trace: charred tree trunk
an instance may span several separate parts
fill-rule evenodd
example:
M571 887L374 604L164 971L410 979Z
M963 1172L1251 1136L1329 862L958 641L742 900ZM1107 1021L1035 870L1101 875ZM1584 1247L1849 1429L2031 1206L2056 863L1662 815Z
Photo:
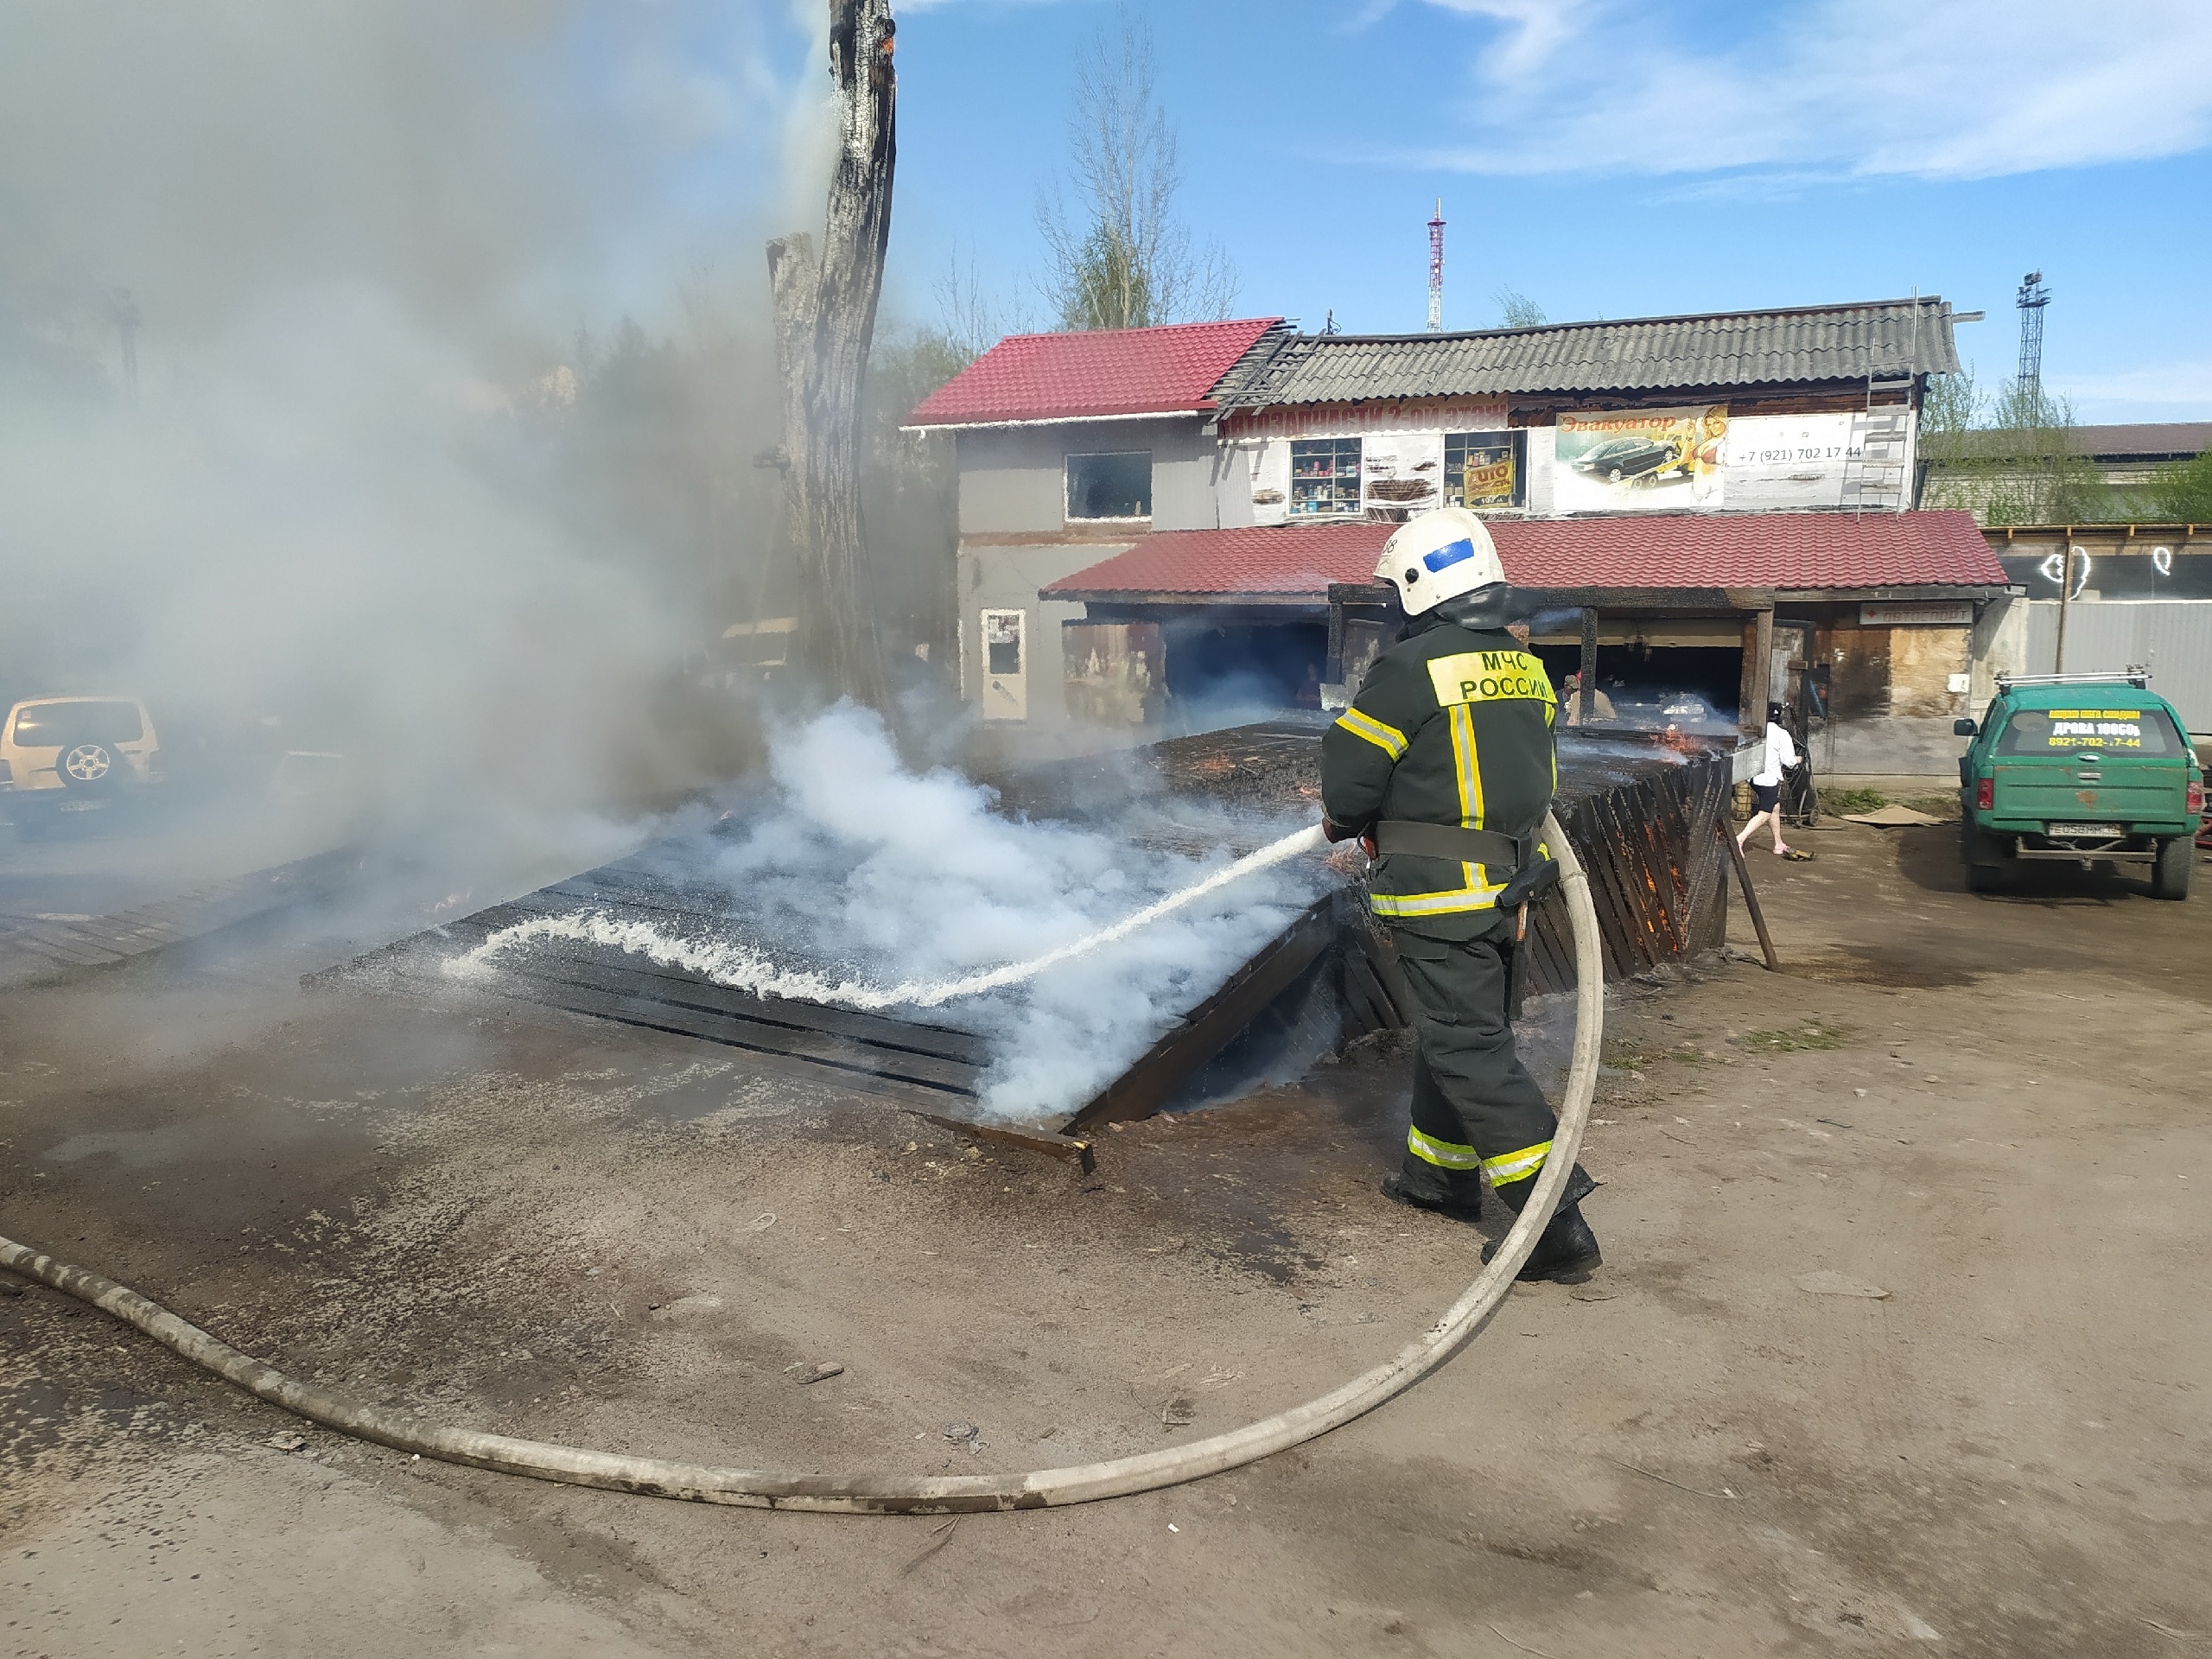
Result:
M785 413L786 509L803 580L803 659L835 691L876 709L887 705L888 691L868 575L860 496L862 388L882 285L895 162L895 84L890 0L830 0L830 69L837 87L841 143L829 194L824 239L818 260L810 237L801 232L771 243L768 251Z

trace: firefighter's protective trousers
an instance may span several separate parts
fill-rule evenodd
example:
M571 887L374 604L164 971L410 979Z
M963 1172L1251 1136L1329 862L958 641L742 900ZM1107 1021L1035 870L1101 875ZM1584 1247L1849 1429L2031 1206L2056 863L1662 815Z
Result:
M1503 631L1470 629L1436 613L1415 619L1404 639L1378 658L1349 709L1324 737L1323 806L1332 821L1354 830L1390 821L1431 823L1524 837L1541 822L1557 783L1553 735L1557 701L1541 659ZM1370 904L1377 920L1390 929L1417 1011L1418 1057L1404 1173L1408 1185L1429 1197L1465 1201L1478 1192L1480 1173L1510 1205L1544 1165L1556 1119L1516 1055L1508 1011L1513 918L1498 913L1495 898L1513 872L1408 853L1383 857L1370 874Z
M1549 1150L1557 1119L1517 1055L1508 1007L1512 919L1501 916L1492 931L1471 939L1439 939L1402 929L1394 930L1399 964L1417 1005L1416 1033L1419 1039L1404 1173L1408 1183L1427 1198L1465 1201L1476 1192L1478 1168L1510 1205L1517 1185L1534 1179Z

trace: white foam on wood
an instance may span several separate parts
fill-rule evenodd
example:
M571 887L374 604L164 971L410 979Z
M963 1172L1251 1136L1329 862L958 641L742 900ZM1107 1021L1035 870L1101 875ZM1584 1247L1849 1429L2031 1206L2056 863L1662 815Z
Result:
M539 942L560 940L609 947L753 995L842 1006L867 1012L903 1007L927 1008L1025 982L1056 966L1092 954L1243 879L1325 844L1319 826L1292 833L1107 927L1038 957L966 976L879 987L850 979L835 981L815 972L779 967L757 950L741 942L686 940L648 923L594 912L525 921L499 930L474 949L442 965L446 974L461 979L482 976L505 954Z

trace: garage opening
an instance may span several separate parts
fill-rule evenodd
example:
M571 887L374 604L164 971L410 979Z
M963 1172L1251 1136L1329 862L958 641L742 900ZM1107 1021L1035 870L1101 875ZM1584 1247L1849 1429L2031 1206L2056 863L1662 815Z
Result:
M1733 731L1738 725L1743 654L1741 647L1654 645L1640 643L1599 646L1597 686L1612 709L1612 721L1625 726L1657 730L1670 725L1687 730ZM1555 685L1563 688L1567 677L1580 669L1580 647L1547 644L1537 648Z
M1319 709L1328 645L1328 626L1319 620L1284 623L1216 620L1198 615L1170 622L1165 627L1167 728L1171 734L1196 733L1266 718L1289 709Z

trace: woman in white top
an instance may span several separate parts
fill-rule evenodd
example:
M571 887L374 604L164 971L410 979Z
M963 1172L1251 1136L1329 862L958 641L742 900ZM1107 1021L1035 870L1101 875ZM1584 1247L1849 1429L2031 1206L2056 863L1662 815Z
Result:
M1802 860L1811 856L1784 845L1778 797L1784 771L1800 763L1794 742L1781 723L1783 710L1778 702L1768 706L1762 769L1751 779L1758 810L1737 837L1739 847L1746 843L1763 822L1771 821L1774 854L1777 856Z

